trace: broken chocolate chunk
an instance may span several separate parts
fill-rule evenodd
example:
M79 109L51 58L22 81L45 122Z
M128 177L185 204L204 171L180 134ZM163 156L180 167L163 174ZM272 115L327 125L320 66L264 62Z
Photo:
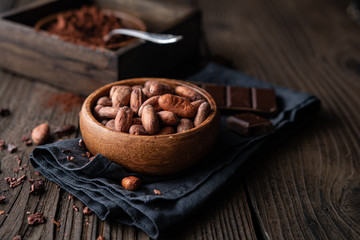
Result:
M246 137L269 133L275 130L270 120L252 113L241 113L243 114L238 114L231 116L227 118L227 128L241 135Z

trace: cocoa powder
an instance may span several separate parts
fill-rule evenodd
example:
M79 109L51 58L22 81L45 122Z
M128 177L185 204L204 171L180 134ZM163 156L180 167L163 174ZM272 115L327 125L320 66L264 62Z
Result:
M43 26L42 29L52 34L58 35L62 40L91 47L101 47L111 49L117 48L118 42L123 42L130 39L130 37L121 35L117 35L113 37L108 41L104 41L102 38L112 30L118 28L124 28L124 26L121 19L117 18L113 15L107 15L100 9L96 6L84 6L79 9L70 10L57 15L57 19Z

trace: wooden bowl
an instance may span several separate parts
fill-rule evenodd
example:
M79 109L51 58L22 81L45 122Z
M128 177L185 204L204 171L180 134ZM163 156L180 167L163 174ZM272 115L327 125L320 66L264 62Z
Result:
M111 160L121 165L128 170L148 175L158 176L174 174L192 166L196 164L206 156L217 139L220 127L220 115L214 100L209 93L193 84L178 80L154 78L136 78L116 82L103 86L88 96L84 103L80 112L80 128L83 139L89 151L94 155L99 153L105 156ZM154 80L166 83L173 87L181 85L191 88L202 95L211 106L212 112L202 124L185 132L165 135L150 135L146 136L136 135L114 131L104 126L96 120L92 113L94 107L98 98L108 95L111 87L115 85L142 85L148 80Z

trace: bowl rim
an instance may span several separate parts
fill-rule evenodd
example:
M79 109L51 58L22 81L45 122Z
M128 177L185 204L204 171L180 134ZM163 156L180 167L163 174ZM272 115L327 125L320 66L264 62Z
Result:
M86 114L92 121L94 123L106 131L108 131L111 133L115 133L126 136L137 138L144 138L151 139L175 137L190 134L196 133L202 129L207 126L207 124L213 121L217 115L219 111L215 101L211 95L205 90L199 87L192 83L181 80L168 78L143 77L141 78L133 78L125 79L108 84L101 87L92 92L85 100L81 109L81 111L85 111ZM97 120L93 114L92 110L95 105L97 100L101 97L107 95L103 95L103 91L109 93L112 86L119 85L125 85L129 82L138 81L144 83L149 80L153 80L168 83L173 87L173 85L180 85L188 87L194 90L202 95L210 105L212 110L210 114L201 124L186 131L180 133L176 133L159 135L134 135L127 133L119 132L106 127ZM137 85L138 84L133 84L129 86Z

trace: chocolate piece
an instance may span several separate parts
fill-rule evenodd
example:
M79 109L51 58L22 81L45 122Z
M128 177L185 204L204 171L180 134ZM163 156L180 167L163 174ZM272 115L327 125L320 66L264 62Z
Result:
M268 119L264 118L252 113L241 113L243 114L238 114L231 116L227 118L227 128L241 135L248 137L248 136L252 136L259 135L272 132L274 128L272 124Z
M199 86L202 87L204 89L212 96L219 107L225 107L226 103L226 99L225 86L218 85L214 84L203 84Z
M271 113L275 113L277 110L276 101L276 97L274 89L270 88L253 88L234 86L230 86L218 85L210 83L206 83L199 86L209 92L214 99L221 111L222 110L226 110L245 111L268 114Z
M226 95L227 99L226 103L226 107L231 108L252 108L250 93L249 88L240 87L232 86L226 86Z
M252 106L253 108L258 110L261 112L272 112L276 111L276 98L274 89L251 88L252 102Z

